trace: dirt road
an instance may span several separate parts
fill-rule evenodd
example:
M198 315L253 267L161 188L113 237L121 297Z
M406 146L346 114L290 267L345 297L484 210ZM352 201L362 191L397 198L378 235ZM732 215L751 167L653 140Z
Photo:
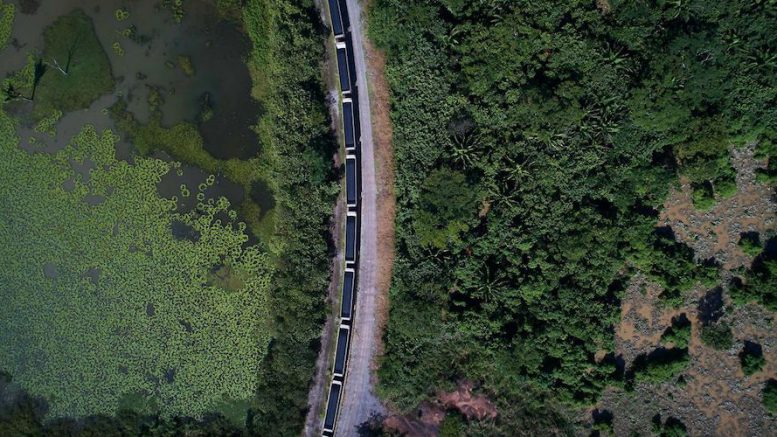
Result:
M361 129L361 180L362 184L361 203L361 234L359 266L359 280L355 313L345 386L337 427L337 436L356 436L356 427L369 419L372 414L384 412L384 408L374 393L370 376L371 365L377 351L377 338L379 326L376 316L378 303L377 246L378 227L376 208L376 185L373 138L367 77L367 67L364 54L362 12L361 6L357 0L346 0L350 17L359 101L359 114Z

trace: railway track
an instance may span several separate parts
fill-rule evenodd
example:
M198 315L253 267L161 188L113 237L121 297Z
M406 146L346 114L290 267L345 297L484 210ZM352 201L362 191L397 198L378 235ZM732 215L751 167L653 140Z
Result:
M375 270L377 254L376 187L370 116L370 109L363 49L361 45L360 8L356 0L328 0L331 29L334 34L339 78L342 127L346 154L345 164L346 198L345 260L338 321L337 342L322 429L322 436L355 435L357 426L375 413L382 413L383 407L371 390L370 367L375 349L375 334L377 327L374 311L377 291Z

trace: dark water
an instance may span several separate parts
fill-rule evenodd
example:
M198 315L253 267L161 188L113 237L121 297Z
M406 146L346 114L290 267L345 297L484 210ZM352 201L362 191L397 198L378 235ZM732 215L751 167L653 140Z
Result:
M262 151L258 139L251 129L261 114L262 106L251 98L251 77L245 62L251 47L250 41L237 23L218 19L213 0L187 0L185 6L186 14L181 23L176 23L171 13L161 9L157 0L12 0L18 7L10 44L0 54L0 78L18 70L26 64L28 52L43 48L42 31L59 17L80 7L92 18L97 35L111 62L112 71L117 83L113 94L103 96L86 109L65 114L56 126L57 135L53 137L33 131L32 126L20 126L18 131L22 147L28 150L53 152L64 147L72 136L79 132L85 124L93 124L99 130L116 128L106 111L120 96L128 100L128 109L142 122L148 122L151 112L148 103L149 89L160 89L163 101L160 105L163 125L168 127L183 121L197 123L206 148L216 159L251 158ZM220 189L226 181L220 180L209 190L208 195L225 195L234 206L241 201L243 193L231 186ZM271 194L264 186L250 192L252 199L262 206L272 204ZM172 176L160 184L160 194L177 193L181 182ZM117 158L131 160L131 146L123 139L117 145ZM193 181L190 175L208 176L193 169L186 170L190 190L202 181ZM129 12L128 18L118 21L115 12L121 8ZM184 70L180 59L189 59L194 72ZM124 54L119 56L112 47L118 41ZM121 33L129 28L134 29L131 38ZM25 108L14 108L23 112Z

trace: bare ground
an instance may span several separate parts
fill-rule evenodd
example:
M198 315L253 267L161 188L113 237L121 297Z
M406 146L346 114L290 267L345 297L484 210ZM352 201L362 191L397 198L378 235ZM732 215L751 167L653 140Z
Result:
M658 224L671 226L679 240L691 246L699 259L714 257L723 264L722 278L725 306L724 320L730 324L734 337L734 344L729 350L719 351L702 344L699 335L698 301L708 291L700 286L688 292L680 309L664 308L658 300L661 288L639 275L635 276L622 302L621 322L616 331L616 354L621 354L627 366L640 354L650 352L659 346L661 335L671 324L671 318L684 312L692 324L689 352L691 361L685 374L686 386L676 381L658 384L640 383L631 394L616 388L608 388L596 408L614 413L613 426L616 435L628 435L634 431L650 435L651 418L659 413L664 421L672 416L683 421L691 435L777 435L777 418L767 413L761 403L761 391L766 380L777 376L777 334L774 314L757 305L734 306L726 294L725 283L732 269L749 265L752 260L738 246L740 232L756 231L762 234L776 230L777 206L769 188L755 182L754 170L764 164L753 159L753 146L732 150L732 162L737 171L737 194L728 199L722 199L709 211L698 211L692 206L690 185L685 180L668 198ZM738 355L746 339L761 345L766 364L762 370L748 377L742 372ZM590 420L591 410L587 410L585 420Z
M378 327L376 332L377 358L383 354L382 334L388 320L389 300L395 244L395 228L394 160L392 140L393 134L390 116L390 91L385 75L386 60L383 52L375 48L369 39L365 38L364 43L368 79L371 99L372 128L375 156L376 177L378 181L377 188L378 241L377 249L381 262L378 267L377 278L378 294L376 312ZM373 361L373 372L377 371L377 363Z

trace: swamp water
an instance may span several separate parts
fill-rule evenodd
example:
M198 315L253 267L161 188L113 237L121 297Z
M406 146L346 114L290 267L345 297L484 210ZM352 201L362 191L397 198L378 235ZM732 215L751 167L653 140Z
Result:
M116 83L112 94L105 95L93 102L89 108L67 113L56 123L56 136L35 132L32 126L17 126L22 147L29 151L43 151L51 153L61 149L87 124L93 124L98 132L108 128L119 133L106 110L120 98L127 99L127 109L142 123L148 122L151 112L148 100L153 89L159 92L162 126L169 127L181 122L189 122L197 125L206 150L217 159L246 159L257 156L262 149L252 127L262 112L261 105L251 97L251 77L245 62L251 47L250 41L237 23L219 19L213 1L197 0L187 1L184 18L178 23L171 12L162 8L157 0L19 0L10 44L0 53L0 77L4 77L25 67L29 53L40 53L44 47L43 30L60 17L80 8L92 19L97 36L110 60L112 73ZM180 194L180 186L185 183L191 190L206 179L207 174L193 167L184 166L184 176L172 172L159 183L159 194L168 197ZM243 188L218 176L217 181L207 192L208 197L224 196L234 205L239 205L245 195ZM123 137L117 144L117 158L132 161L133 148ZM265 190L259 200L256 189L249 196L259 205L273 205L272 194ZM29 102L15 103L14 112L29 111ZM52 68L45 74L57 74Z

